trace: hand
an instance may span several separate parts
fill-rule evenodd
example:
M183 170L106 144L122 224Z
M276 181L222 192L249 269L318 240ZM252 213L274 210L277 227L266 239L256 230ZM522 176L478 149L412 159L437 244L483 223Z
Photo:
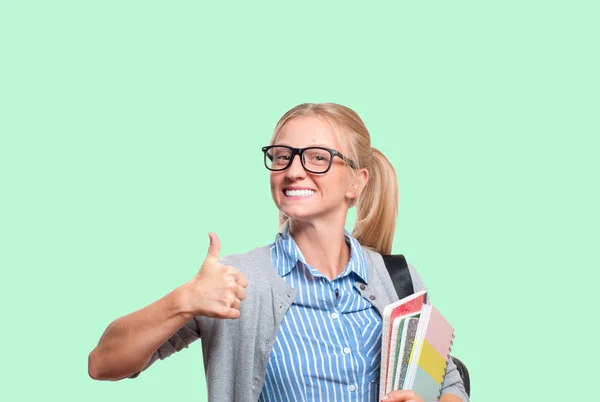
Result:
M424 402L424 400L414 392L409 390L404 390L402 391L393 391L381 398L381 401L390 402Z
M240 317L240 311L241 301L245 299L246 295L245 289L249 283L242 273L235 268L221 264L219 260L220 248L220 241L216 233L209 233L210 243L207 256L199 271L191 281L184 285L183 298L182 304L185 311L195 316L203 316L217 318L229 318L234 319Z

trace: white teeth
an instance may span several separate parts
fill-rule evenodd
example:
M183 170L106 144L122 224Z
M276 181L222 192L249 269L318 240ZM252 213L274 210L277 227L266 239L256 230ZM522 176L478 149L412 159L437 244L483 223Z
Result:
M306 197L312 196L315 192L314 190L302 189L304 190L285 190L285 195L291 197L295 197L299 196Z

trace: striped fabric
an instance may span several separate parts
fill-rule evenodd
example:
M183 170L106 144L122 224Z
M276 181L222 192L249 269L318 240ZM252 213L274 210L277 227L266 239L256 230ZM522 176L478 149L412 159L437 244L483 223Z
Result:
M306 262L286 226L271 246L272 261L280 276L289 284L298 290L296 299L284 317L274 343L267 369L264 386L259 400L267 402L276 401L376 401L378 396L381 332L381 319L375 308L357 292L354 286L356 280L367 283L367 262L359 243L346 231L346 241L351 247L351 258L341 274L331 282Z

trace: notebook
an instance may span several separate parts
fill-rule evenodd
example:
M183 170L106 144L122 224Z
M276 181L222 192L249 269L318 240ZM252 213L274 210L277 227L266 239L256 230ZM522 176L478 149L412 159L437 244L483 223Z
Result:
M416 392L425 401L436 401L440 397L443 381L446 371L447 360L452 347L454 336L454 329L434 306L428 305L423 305L421 311L414 342L405 376L402 382L402 389L410 389Z
M392 328L392 332L390 344L390 353L388 361L388 367L386 382L386 387L385 392L388 393L394 389L393 384L399 368L408 363L409 354L405 354L405 349L410 351L416 330L416 325L418 321L419 312L418 312L407 315L398 317L393 320ZM413 325L412 337L408 339L409 336L408 331L409 327L408 323L412 320L415 325Z
M381 366L380 377L380 395L386 395L388 374L391 343L393 327L392 323L396 318L413 314L418 314L424 304L425 298L427 291L420 291L404 298L394 303L387 305L384 309L383 315L382 332Z

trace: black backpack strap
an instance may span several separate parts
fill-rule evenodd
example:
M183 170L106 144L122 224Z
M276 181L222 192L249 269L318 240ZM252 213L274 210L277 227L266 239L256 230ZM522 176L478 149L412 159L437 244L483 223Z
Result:
M401 299L414 293L414 290L410 273L405 257L401 253L396 255L382 255L385 264L399 299Z

